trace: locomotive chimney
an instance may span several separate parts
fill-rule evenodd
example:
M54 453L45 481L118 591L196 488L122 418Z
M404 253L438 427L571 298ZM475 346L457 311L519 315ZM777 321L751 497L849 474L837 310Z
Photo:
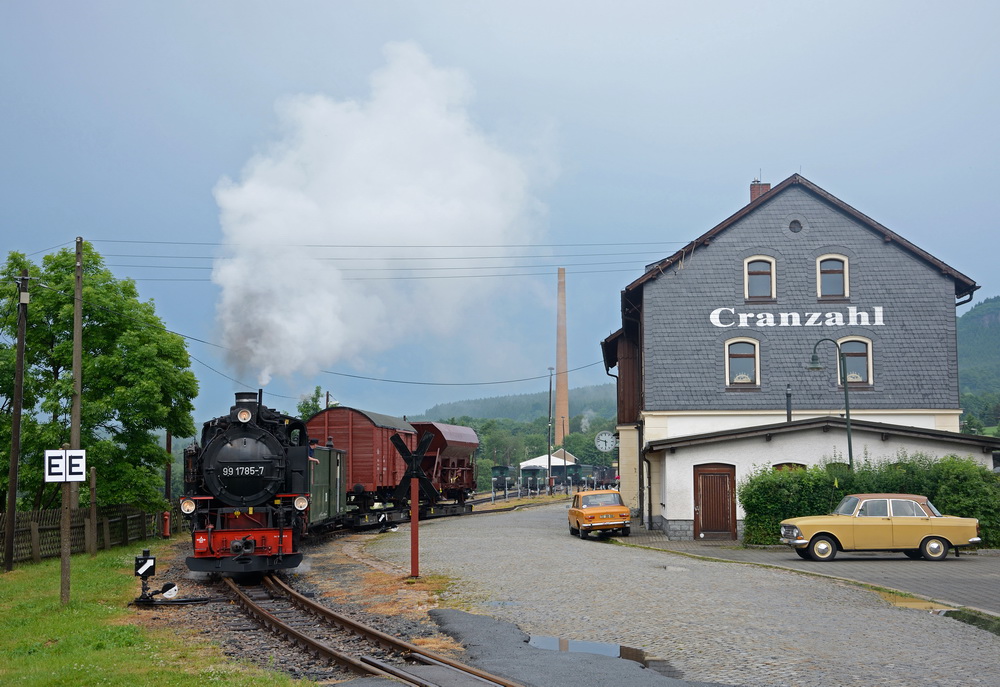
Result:
M253 392L236 392L235 397L236 401L235 405L238 407L252 407L258 403L257 393Z

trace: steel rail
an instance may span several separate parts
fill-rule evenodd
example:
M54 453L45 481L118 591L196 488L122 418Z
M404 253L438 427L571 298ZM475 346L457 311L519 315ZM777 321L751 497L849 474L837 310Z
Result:
M277 576L269 575L264 577L263 582L267 587L286 595L298 606L313 613L342 628L371 640L386 648L412 655L418 659L444 665L501 687L523 687L523 685L435 653L357 622L307 598L293 589Z
M250 615L259 621L267 628L291 638L294 642L323 656L346 668L362 675L377 675L388 677L395 677L380 668L367 664L359 659L339 651L315 639L296 630L265 610L253 600L230 578L223 578L224 582L236 596L238 604Z

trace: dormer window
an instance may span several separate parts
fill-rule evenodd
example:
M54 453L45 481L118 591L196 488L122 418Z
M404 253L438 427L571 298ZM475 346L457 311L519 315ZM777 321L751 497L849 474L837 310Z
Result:
M744 296L747 301L775 300L776 296L775 259L768 256L754 256L744 260Z
M848 259L841 255L826 255L817 258L817 294L819 298L842 299L849 297Z

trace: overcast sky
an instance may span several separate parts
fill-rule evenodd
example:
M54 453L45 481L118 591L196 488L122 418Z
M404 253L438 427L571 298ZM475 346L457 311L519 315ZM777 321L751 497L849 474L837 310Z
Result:
M132 277L169 328L186 336L201 386L196 422L227 411L234 391L264 386L269 403L288 411L318 384L345 405L396 415L420 413L437 402L548 390L548 367L555 365L556 267L567 268L570 387L607 382L598 342L620 326L619 293L649 263L670 254L747 204L753 178L776 184L796 172L977 281L976 302L1000 293L997 277L1000 153L998 3L520 1L322 2L74 2L5 2L0 9L0 248L41 256L82 236L92 242L118 277Z

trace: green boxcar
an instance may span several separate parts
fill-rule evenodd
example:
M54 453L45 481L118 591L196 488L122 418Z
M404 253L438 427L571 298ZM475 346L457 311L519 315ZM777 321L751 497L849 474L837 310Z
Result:
M311 499L309 515L309 524L313 525L341 517L346 513L346 487L347 471L345 451L317 445L313 450L313 454L309 460L312 473L311 488Z

